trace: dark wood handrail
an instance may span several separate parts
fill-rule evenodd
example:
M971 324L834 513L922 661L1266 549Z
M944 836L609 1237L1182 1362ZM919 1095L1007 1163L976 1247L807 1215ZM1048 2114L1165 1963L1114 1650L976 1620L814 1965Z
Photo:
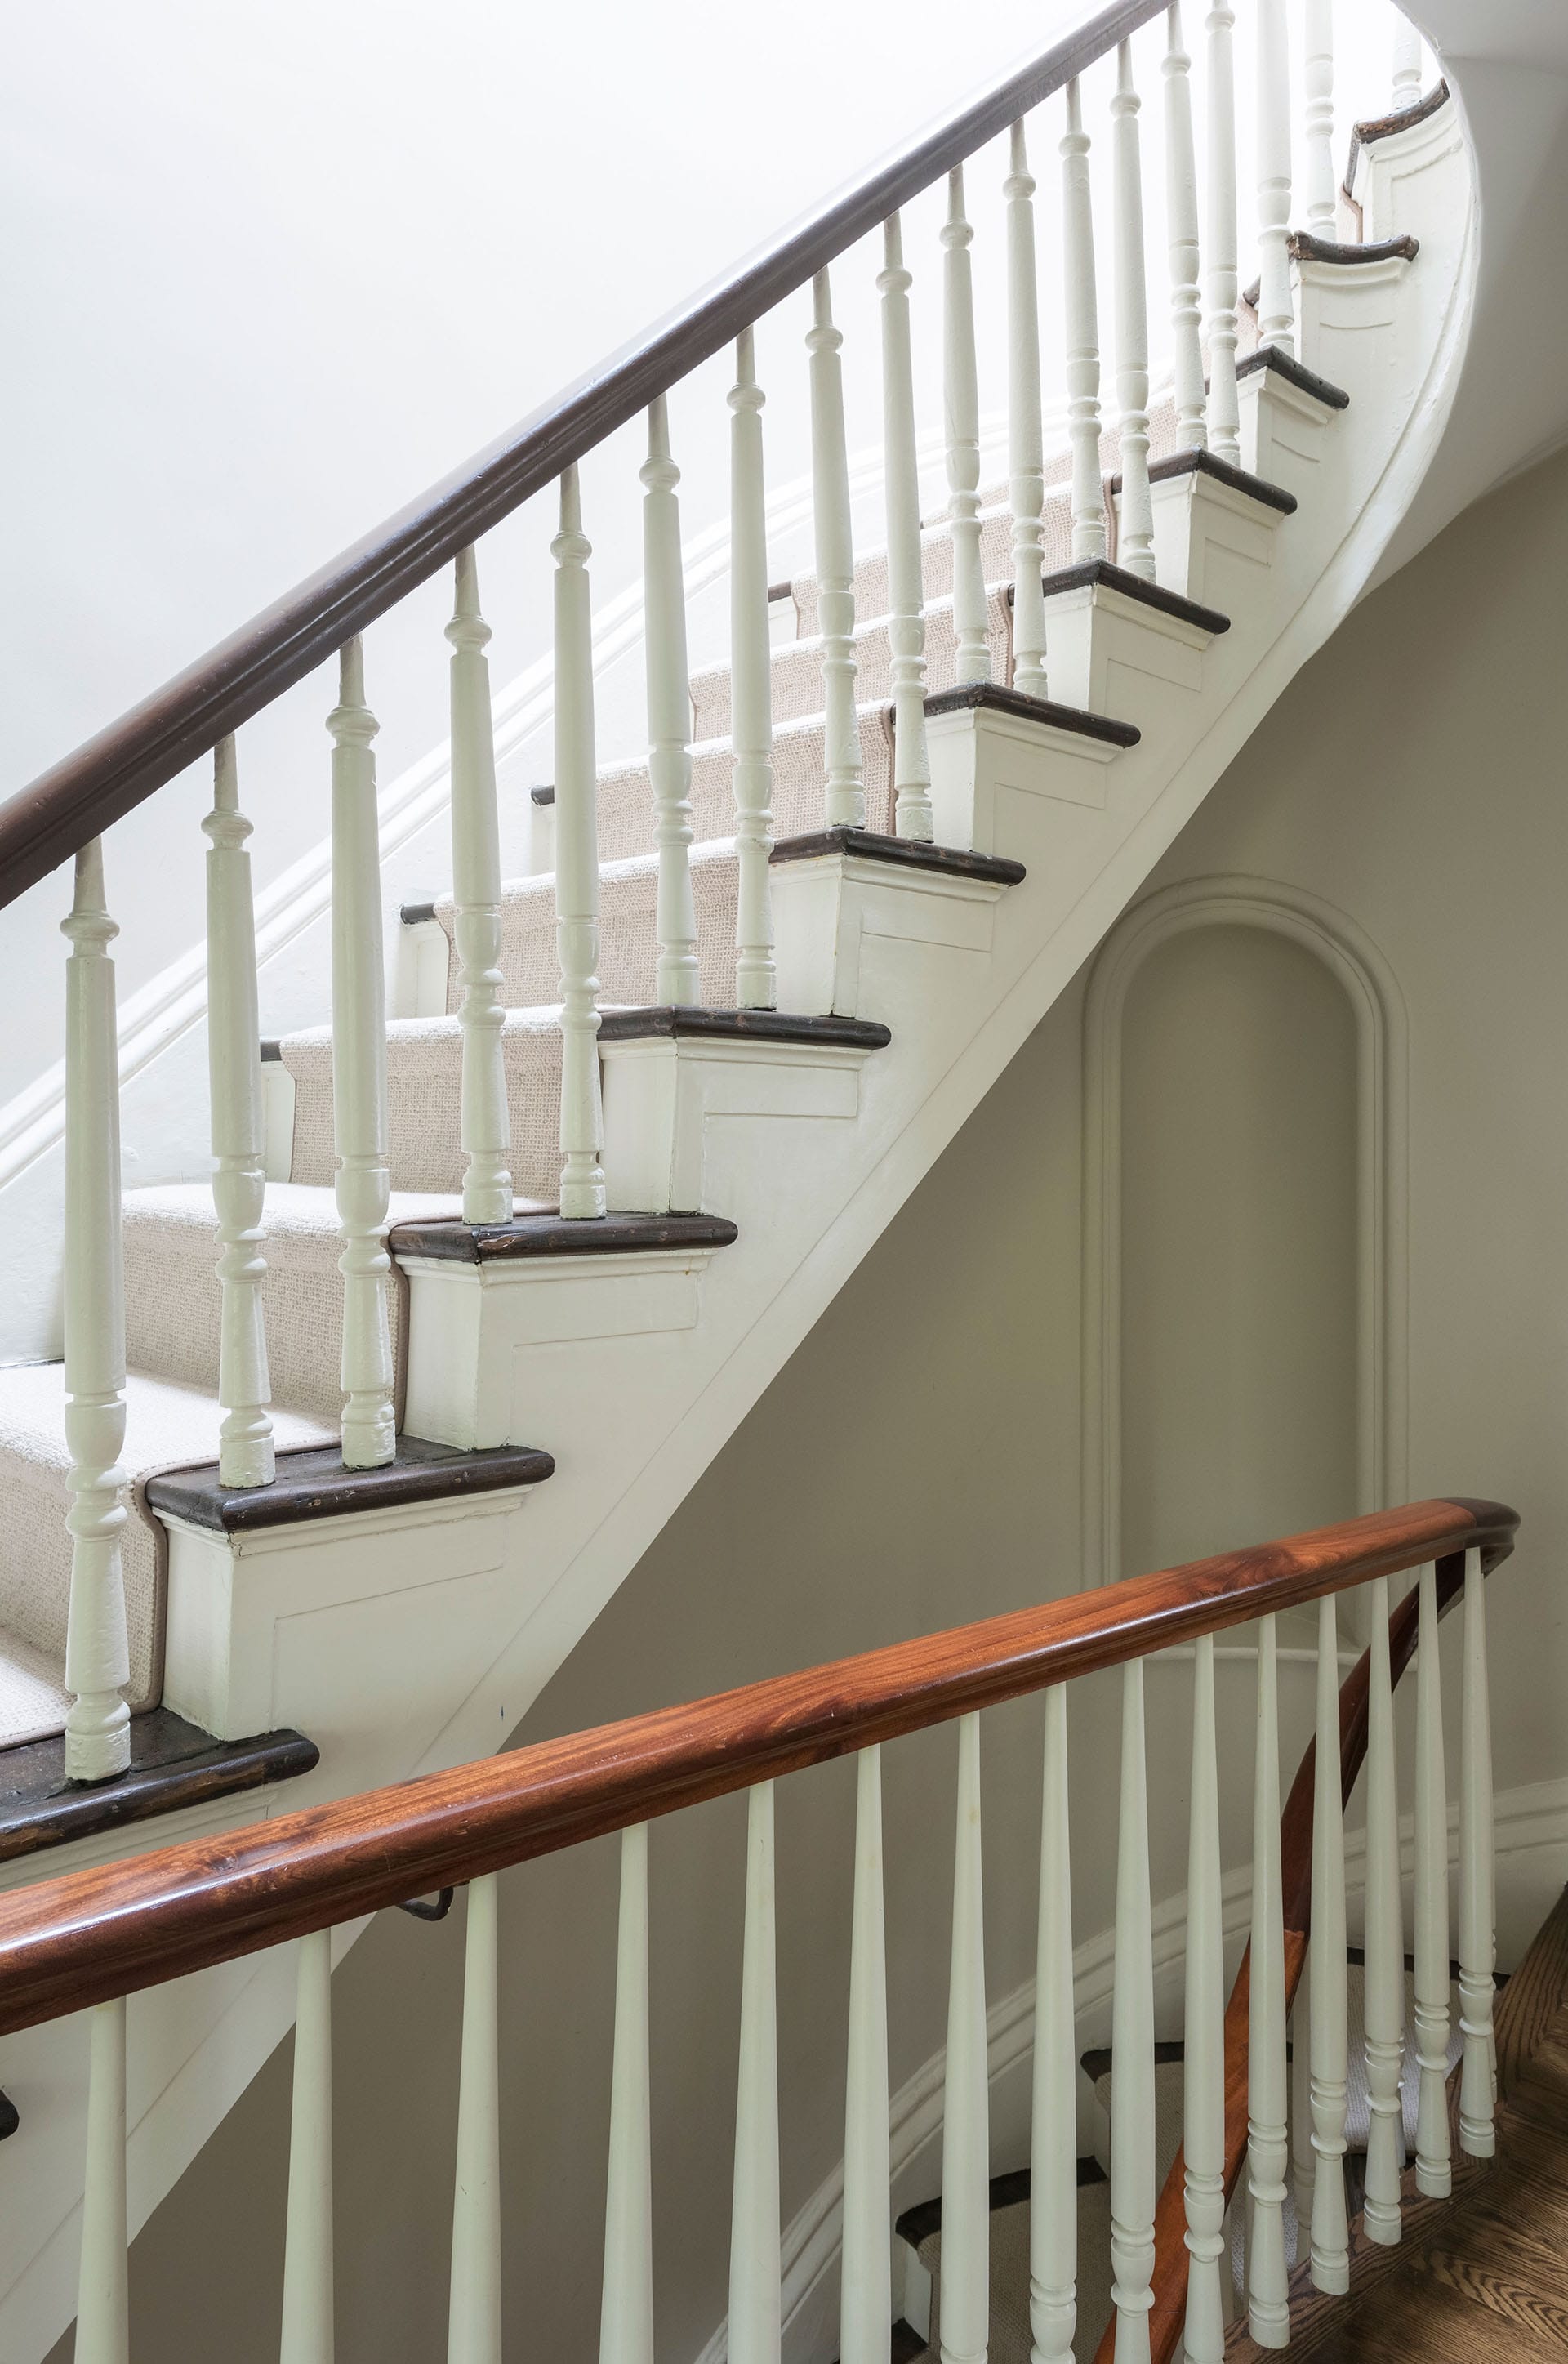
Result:
M272 1822L59 1878L0 1897L0 2034L34 2024L740 1789L1391 1573L1478 1546L1497 1556L1510 1547L1518 1514L1499 1503L1458 1499L1429 1500L1119 1583L281 1817Z
M0 806L0 908L7 903L250 719L475 541L914 197L1165 8L1165 0L1118 0L868 173L606 360Z

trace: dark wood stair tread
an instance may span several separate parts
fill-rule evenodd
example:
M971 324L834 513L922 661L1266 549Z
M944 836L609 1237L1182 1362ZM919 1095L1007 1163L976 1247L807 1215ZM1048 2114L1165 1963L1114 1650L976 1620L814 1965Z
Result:
M929 719L964 709L994 710L1126 749L1138 743L1142 733L1133 724L1046 699L1036 698L993 680L958 685L926 697L925 711Z
M888 864L1006 886L1019 884L1027 875L1024 864L1001 857L842 825L779 840L773 846L770 859L774 864L844 853Z
M156 1708L130 1720L130 1769L114 1780L88 1785L65 1781L63 1735L0 1752L0 1860L13 1860L71 1841L309 1773L320 1760L317 1745L294 1730L280 1730L238 1741L221 1742L166 1708Z
M1351 267L1393 259L1414 260L1419 251L1419 241L1408 234L1383 240L1345 242L1328 240L1310 232L1292 232L1288 241L1288 252L1294 261L1313 261Z
M1284 515L1295 514L1299 505L1295 496L1270 482L1219 458L1205 448L1175 452L1149 466L1150 484L1170 481L1186 474L1202 474ZM1118 472L1110 478L1110 490L1114 495L1122 489L1122 476Z
M1086 586L1102 586L1218 636L1230 630L1230 619L1223 613L1193 601L1106 559L1090 559L1042 576L1042 590L1045 599Z
M509 1446L470 1452L408 1435L399 1435L393 1461L374 1469L348 1469L337 1444L278 1454L276 1480L272 1486L235 1488L221 1483L217 1462L154 1477L146 1487L148 1503L159 1514L222 1533L247 1533L327 1517L498 1490L540 1482L554 1472L553 1456L534 1447Z
M870 1050L886 1047L892 1039L889 1028L879 1022L830 1015L811 1016L768 1009L716 1009L694 1005L668 1005L608 1010L602 1014L599 1033L601 1043L665 1038L708 1037L792 1043L821 1043Z
M1361 149L1412 128L1438 112L1451 98L1446 79L1440 79L1434 88L1412 106L1378 118L1355 123L1352 130L1344 184L1345 195L1350 195Z
M698 1213L611 1212L597 1219L567 1219L552 1211L517 1217L509 1224L469 1226L459 1218L403 1223L393 1228L388 1241L394 1254L482 1264L568 1255L624 1254L651 1249L720 1248L734 1243L738 1227L726 1217Z
M1274 372L1301 392L1306 393L1329 409L1345 409L1351 402L1348 394L1273 345L1260 346L1237 362L1236 373L1239 381L1263 369Z

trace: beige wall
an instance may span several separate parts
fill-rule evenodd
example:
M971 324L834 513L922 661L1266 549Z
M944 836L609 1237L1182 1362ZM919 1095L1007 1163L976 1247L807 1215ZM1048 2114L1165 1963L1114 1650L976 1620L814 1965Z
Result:
M1498 1790L1568 1778L1562 1552L1568 1509L1567 819L1561 706L1568 593L1568 457L1492 496L1367 603L1291 689L1172 852L1159 879L1248 873L1319 895L1351 917L1391 965L1410 1023L1409 1245L1410 1490L1496 1493L1523 1509L1525 1542L1495 1591ZM1081 981L1045 1021L679 1511L529 1716L518 1738L539 1737L1075 1587L1080 1542ZM615 1864L610 1842L513 1875L504 1890L508 2352L583 2359L595 2352ZM339 2358L396 2364L440 2353L453 2130L462 1913L437 1930L385 1915L336 1980ZM739 1934L740 1804L729 1800L655 1829L652 1845L659 2352L694 2357L723 2312ZM138 2354L159 2364L258 2364L275 2356L289 2058L285 2045L135 2244L131 2287ZM779 1859L784 2214L790 2215L838 2158L852 1774L840 1765L795 1779L781 1792ZM1321 1069L1300 1103L1319 1112L1318 1187L1304 1195L1280 1165L1295 1143L1289 1068L1270 1082L1277 1122L1252 1157L1237 1221L1262 1225L1241 1265L1290 1322L1318 1288L1329 1310L1274 1407L1356 1384L1345 1364L1344 1053L1336 1009L1310 977L1301 1041ZM888 1751L890 2010L896 2083L941 2043L952 1756L951 1733ZM987 1720L988 1970L994 1996L1029 1975L1039 1712L1026 1703ZM1153 1086L1194 1044L1165 1012L1136 1052L1139 1235L1175 1239L1207 1183L1195 1139ZM1084 1935L1109 1920L1116 1694L1102 1685L1073 1695L1076 1910ZM1156 1885L1179 1888L1184 1812L1184 1676L1167 1668L1151 1677ZM1248 1678L1240 1667L1223 1678L1229 1860L1241 1854L1251 1756ZM1505 1959L1565 1868L1562 1847L1503 1858ZM1170 1440L1145 1402L1126 1491L1150 1540L1149 1458ZM1174 1293L1140 1372L1172 1372L1173 1324L1202 1310ZM1288 1009L1258 1018L1266 1061L1293 1056ZM1185 1404L1183 1430L1222 1469L1227 1439ZM1181 987L1200 1017L1218 973L1199 956ZM1278 976L1230 993L1226 1024L1240 1025ZM1279 1489L1343 1482L1281 1458ZM1162 1210L1149 1165L1158 1156L1186 1204ZM1293 1755L1307 1708L1301 1670L1287 1696ZM1330 1457L1340 1407L1306 1412ZM1259 1198L1279 1190L1288 1217L1273 1241ZM1019 2143L1017 2112L1004 2112L997 2153ZM1206 1502L1174 1501L1175 1524L1202 1518Z

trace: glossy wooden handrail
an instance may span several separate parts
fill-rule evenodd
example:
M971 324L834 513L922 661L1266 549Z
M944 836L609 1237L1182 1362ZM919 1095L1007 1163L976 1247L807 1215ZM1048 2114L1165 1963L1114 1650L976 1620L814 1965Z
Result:
M706 1800L1352 1586L1478 1545L1497 1557L1510 1546L1518 1514L1499 1503L1433 1500L1119 1583L303 1811L269 1823L59 1878L0 1898L0 2034L59 2016Z
M1165 0L1119 0L882 164L620 350L0 806L0 908L15 898L272 702L484 534L914 197L1165 8Z

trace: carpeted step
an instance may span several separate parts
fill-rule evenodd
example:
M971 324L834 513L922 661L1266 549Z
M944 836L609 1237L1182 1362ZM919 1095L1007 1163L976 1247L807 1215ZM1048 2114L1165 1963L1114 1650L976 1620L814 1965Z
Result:
M987 2364L1031 2364L1031 2330L1029 2317L1029 2179L1026 2173L1000 2179L993 2185L990 2222L990 2328ZM1112 2315L1110 2186L1091 2160L1081 2161L1077 2214L1077 2315L1073 2349L1078 2358L1092 2357ZM940 2222L917 2244L917 2253L930 2280L929 2328L927 2346L914 2352L935 2358L940 2355L940 2325L941 2235Z
M817 713L823 702L822 642L816 637L783 643L774 652L772 669L773 709L774 727ZM862 702L886 701L892 696L890 626L884 613L856 632L857 697ZM925 619L925 653L929 693L952 686L955 679L956 641L951 597L929 606ZM698 741L725 736L730 730L730 672L725 664L693 676L694 731ZM1011 610L1005 584L995 583L987 595L987 636L993 678L1008 679ZM1066 564L1070 549L1058 563Z
M773 758L773 807L775 836L803 835L824 826L824 729L820 712L785 724L774 730ZM599 776L597 806L598 850L601 864L654 850L652 792L646 761L608 769ZM732 749L727 737L698 742L692 749L692 797L694 836L698 842L733 835ZM891 732L885 701L864 702L859 709L861 748L867 802L867 827L881 831L891 828Z

